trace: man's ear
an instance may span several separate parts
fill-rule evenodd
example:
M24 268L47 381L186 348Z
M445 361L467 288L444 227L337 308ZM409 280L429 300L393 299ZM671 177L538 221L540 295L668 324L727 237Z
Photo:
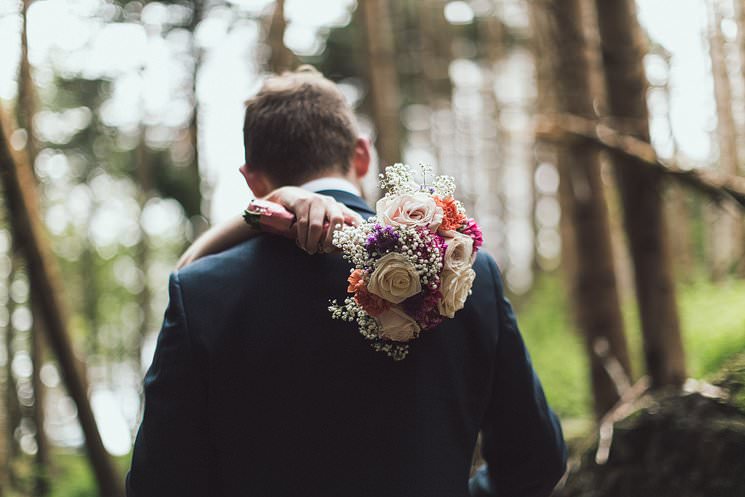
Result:
M245 180L248 186L256 198L261 198L269 194L274 189L271 183L264 173L252 169L249 165L245 164L239 168L239 169Z
M353 169L356 179L362 179L368 172L371 160L371 146L368 139L360 137L356 141L352 163Z

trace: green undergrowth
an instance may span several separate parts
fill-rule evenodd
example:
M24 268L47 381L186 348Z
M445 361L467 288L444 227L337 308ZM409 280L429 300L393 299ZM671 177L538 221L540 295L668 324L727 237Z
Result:
M591 403L589 383L588 362L580 336L573 324L566 291L560 279L552 274L541 278L531 293L516 306L519 324L550 403L565 421L591 418ZM678 289L678 302L689 376L703 379L716 372L728 358L745 349L745 280L731 280L720 283L699 281L682 285ZM634 380L644 373L641 335L635 303L632 299L625 299L623 310L632 361Z

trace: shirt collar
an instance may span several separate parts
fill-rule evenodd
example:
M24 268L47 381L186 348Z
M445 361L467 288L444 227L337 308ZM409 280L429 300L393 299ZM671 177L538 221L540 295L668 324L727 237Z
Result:
M353 183L343 178L337 177L321 177L323 178L314 179L299 186L302 188L312 192L317 192L327 190L333 190L346 192L358 196L362 195L360 191Z

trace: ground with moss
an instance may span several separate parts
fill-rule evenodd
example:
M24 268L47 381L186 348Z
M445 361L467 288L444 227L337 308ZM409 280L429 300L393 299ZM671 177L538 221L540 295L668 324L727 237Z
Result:
M596 461L597 442L593 442L575 461L564 486L555 492L555 497L732 497L745 495L745 353L730 360L713 379L714 388L707 386L699 393L676 394L664 392L646 399L641 408L615 426L609 457L602 465Z

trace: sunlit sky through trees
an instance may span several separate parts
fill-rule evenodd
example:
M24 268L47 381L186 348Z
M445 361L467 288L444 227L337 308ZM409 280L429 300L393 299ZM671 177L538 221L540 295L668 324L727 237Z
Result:
M178 55L188 48L188 35L180 30L172 30L165 39L158 36L164 23L185 13L178 8L155 4L146 6L142 15L143 23L107 23L101 0L37 0L29 11L30 58L35 70L34 77L39 86L50 84L53 69L62 73L79 73L87 77L105 77L115 80L113 95L102 111L104 122L121 128L123 135L134 134L141 119L147 124L182 125L189 115L188 100L179 97L179 90L188 80L190 69ZM268 0L235 0L231 2L247 15L236 23L228 8L213 8L198 30L197 41L205 52L198 84L201 132L200 145L202 171L213 189L209 213L214 222L238 213L247 200L248 191L238 175L237 168L242 162L242 102L258 87L259 73L254 52L259 45L261 35L258 17L272 2ZM711 131L715 125L713 93L705 37L707 13L704 3L696 0L639 0L640 19L652 38L672 53L671 113L674 135L681 153L691 161L706 161L712 157ZM288 0L286 5L287 29L284 43L299 54L308 55L324 50L324 29L349 23L353 0ZM0 24L0 98L11 99L15 96L19 49L20 17L4 11ZM85 125L85 113L69 113L61 119L56 116L40 116L39 127L43 134L51 138ZM652 120L655 143L663 156L669 155L672 148L667 122ZM467 22L473 17L473 9L463 2L451 2L446 12L450 22ZM527 24L524 10L507 5L499 12L509 24ZM736 37L736 24L728 23L723 30L726 36ZM154 132L148 139L155 143L169 139ZM648 67L651 79L660 73L652 61ZM347 94L354 100L355 88L346 86ZM500 79L497 84L510 84L510 80Z

